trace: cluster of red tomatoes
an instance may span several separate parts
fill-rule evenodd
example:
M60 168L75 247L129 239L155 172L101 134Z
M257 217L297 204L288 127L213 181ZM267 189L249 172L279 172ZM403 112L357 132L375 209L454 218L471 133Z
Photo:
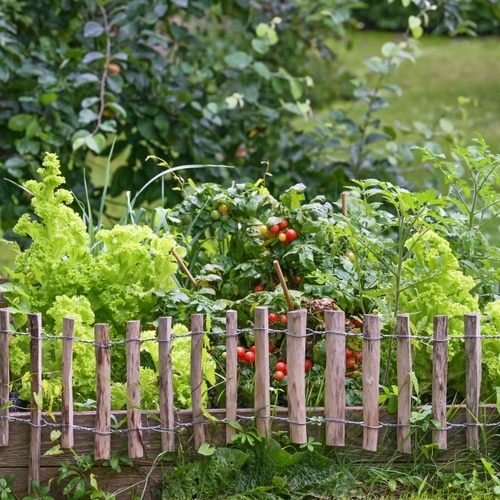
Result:
M273 378L278 381L282 381L287 375L287 366L286 362L282 361L280 361L276 363L275 367L275 371L273 375ZM304 371L308 372L312 369L313 363L311 360L306 358L305 360Z
M356 369L363 358L363 355L361 351L354 351L350 348L346 348L346 368L349 369Z
M297 232L293 229L288 227L288 222L286 219L278 223L274 223L274 219L270 219L267 225L262 224L259 229L260 234L265 237L277 237L280 242L284 243L289 243L294 240L297 236Z
M239 361L245 362L249 364L255 364L255 351L256 349L254 344L248 351L244 347L240 346L237 347L237 356ZM269 342L269 351L271 354L274 350L274 344L271 342Z

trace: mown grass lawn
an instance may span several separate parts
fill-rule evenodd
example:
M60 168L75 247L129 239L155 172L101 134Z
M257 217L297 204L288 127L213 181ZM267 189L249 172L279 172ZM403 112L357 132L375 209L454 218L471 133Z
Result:
M438 119L447 110L456 109L452 115L455 126L463 131L466 142L473 138L475 132L481 133L491 147L493 152L500 152L500 87L499 82L500 60L500 37L484 37L476 38L466 37L454 38L426 35L419 41L422 54L415 64L406 61L391 77L391 82L401 87L404 94L400 97L390 97L391 106L381 111L380 116L386 121L399 120L405 124L417 119L430 123ZM367 32L359 31L352 35L349 49L340 42L331 42L331 46L339 55L341 62L355 73L366 74L367 70L363 63L363 59L380 54L380 49L384 42L401 40L401 36L393 33ZM466 122L457 108L458 100L460 96L472 99L474 102L466 106L467 116Z
M445 117L453 122L460 145L469 145L477 132L485 138L493 153L500 153L500 91L499 81L500 59L500 37L465 37L453 38L442 36L425 35L419 42L421 55L415 63L406 60L389 78L389 82L401 87L403 96L388 95L389 107L375 113L386 124L393 124L396 120L409 127L418 120L443 136L438 138L444 151L448 151L446 135L439 127L439 119ZM398 33L356 31L348 35L349 44L330 40L329 45L338 55L338 67L345 66L349 72L357 76L366 76L369 72L363 61L372 56L381 56L381 48L385 42L399 42L404 38ZM339 108L350 111L354 117L362 110L355 101L322 100L316 111L321 117L331 109ZM333 95L331 83L324 73L316 82L316 91L323 96ZM420 188L424 187L424 182L432 180L433 173L421 173L416 165L416 174L408 174L408 179ZM459 98L471 99L468 104L459 105ZM411 134L404 139L412 140Z

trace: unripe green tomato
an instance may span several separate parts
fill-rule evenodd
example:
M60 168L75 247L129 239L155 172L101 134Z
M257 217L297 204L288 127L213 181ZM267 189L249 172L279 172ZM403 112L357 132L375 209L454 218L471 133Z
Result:
M210 215L211 219L215 221L220 219L221 217L221 213L217 210L212 210L210 213Z
M229 219L229 215L227 213L223 213L220 218L221 222L227 222Z

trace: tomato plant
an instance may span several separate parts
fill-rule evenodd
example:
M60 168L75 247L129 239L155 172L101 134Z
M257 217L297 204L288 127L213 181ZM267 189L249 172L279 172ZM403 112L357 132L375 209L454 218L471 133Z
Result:
M243 347L239 346L237 348L237 355L238 359L243 360L245 359L246 350Z
M279 315L276 313L271 313L268 315L268 319L269 323L274 323L278 321L279 319Z
M251 351L247 351L244 358L245 360L248 364L252 364L255 363L255 352Z
M356 360L353 358L355 357L350 357L346 359L346 368L348 369L352 369L356 367Z
M216 211L215 209L211 211L210 214L211 219L215 221L220 219L221 218L221 214L217 209Z
M277 362L275 366L276 371L278 371L284 373L286 376L287 372L287 365L285 362L281 361L279 362Z

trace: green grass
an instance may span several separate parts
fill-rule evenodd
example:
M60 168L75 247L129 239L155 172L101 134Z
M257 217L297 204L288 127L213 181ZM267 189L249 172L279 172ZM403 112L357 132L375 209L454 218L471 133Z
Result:
M442 133L441 143L446 144L445 135L438 127L439 118L445 116L450 119L459 133L461 145L469 145L477 132L483 136L493 153L500 153L500 97L498 85L498 62L500 58L500 37L472 38L468 37L454 38L426 35L420 41L421 57L414 63L406 60L391 76L388 82L400 86L403 93L401 97L391 95L387 97L390 104L388 108L379 111L375 114L386 124L393 124L396 120L410 127L414 121L421 121L429 127ZM344 66L355 75L366 76L368 71L363 61L372 56L381 56L381 46L388 41L397 42L402 40L402 36L394 33L368 32L359 31L349 35L349 47L338 41L332 41L328 44L339 56L339 64ZM334 108L349 109L356 103L334 101L321 107L320 114ZM328 95L328 78L321 78L315 89L323 95ZM459 97L468 98L472 101L460 110L458 102ZM418 181L416 186L423 187ZM358 111L354 108L354 117Z
M475 132L480 132L492 148L492 152L500 152L500 98L498 84L498 62L500 58L500 37L454 38L432 36L422 37L420 44L422 55L416 63L406 62L391 76L391 82L401 87L403 91L402 97L390 97L391 106L380 112L380 117L389 122L396 120L406 123L416 120L431 122L439 117L446 108L456 108L460 96L467 97L477 101L477 106L471 105L467 106L468 118L464 124L459 113L455 113L454 124L463 131L466 141L473 137ZM352 48L348 49L340 43L331 43L332 47L339 53L340 61L355 73L367 74L366 68L363 63L364 59L376 55L381 56L380 48L387 41L401 41L401 36L390 33L366 32L356 32L352 37Z

